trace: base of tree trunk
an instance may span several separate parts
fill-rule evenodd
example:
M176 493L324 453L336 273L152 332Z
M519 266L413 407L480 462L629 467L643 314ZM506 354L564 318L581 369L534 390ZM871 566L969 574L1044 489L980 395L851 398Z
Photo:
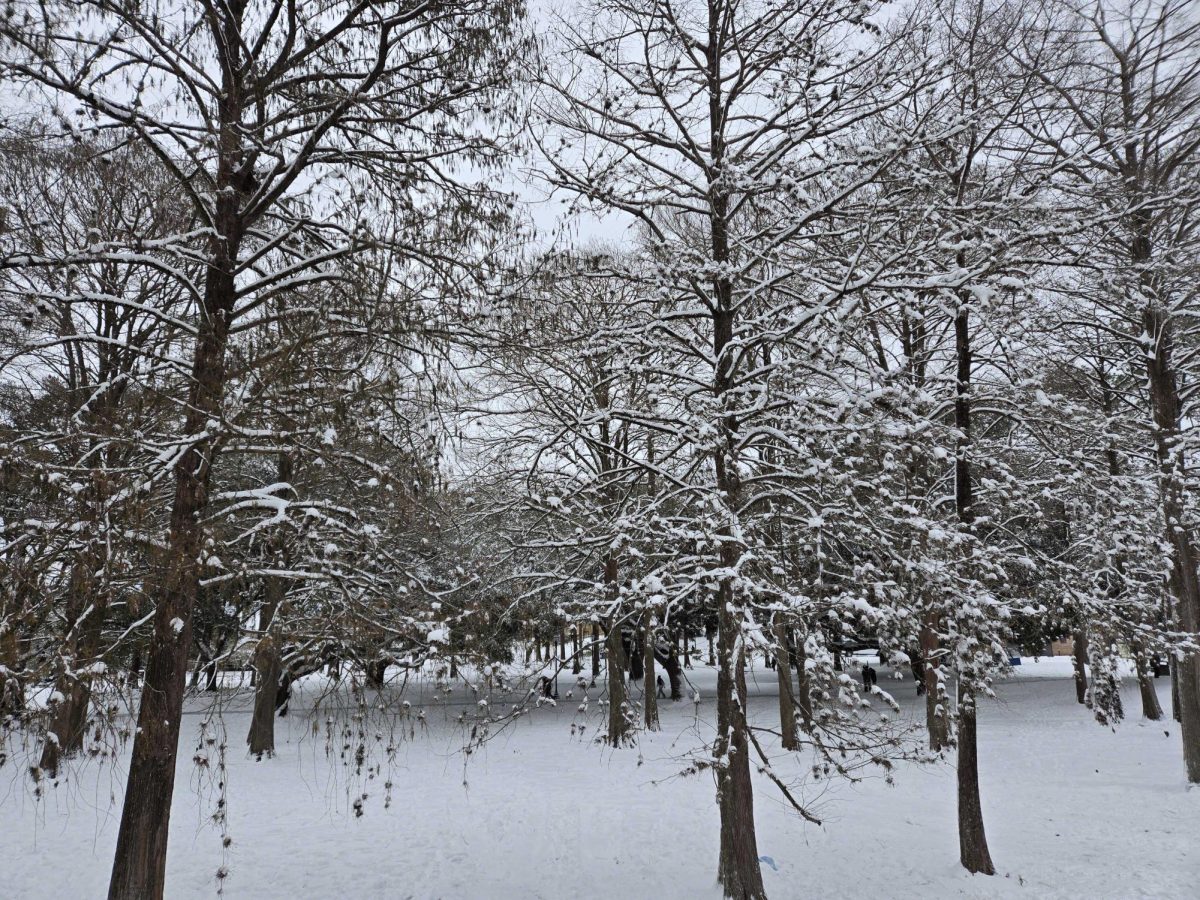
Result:
M958 811L961 865L974 874L994 875L995 871L988 848L982 814L978 774L976 710L973 697L960 697L958 747Z

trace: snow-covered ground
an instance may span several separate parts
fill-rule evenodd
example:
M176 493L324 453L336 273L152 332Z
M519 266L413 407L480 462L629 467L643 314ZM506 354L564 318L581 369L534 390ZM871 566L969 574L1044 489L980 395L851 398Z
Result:
M357 723L347 713L335 714L333 741L324 722L302 714L316 686L294 701L292 715L278 722L279 757L259 763L243 753L249 695L223 694L223 720L228 731L228 852L210 821L220 794L192 761L208 699L188 702L172 819L167 893L170 898L214 897L218 867L227 867L223 894L229 898L522 898L719 898L714 879L719 825L710 775L675 777L709 732L714 677L700 667L686 673L702 695L700 705L662 702L663 731L641 737L639 747L614 751L591 743L598 709L594 702L584 735L571 732L579 697L565 698L571 679L560 680L563 701L518 720L464 764L455 716L475 706L460 686L447 703L413 693L413 711L426 707L425 723L409 718L414 735L397 741L393 765L352 775ZM958 864L952 765L900 765L892 787L881 778L804 792L823 825L814 827L787 809L766 779L755 776L758 837L768 894L775 900L787 898L1046 897L1196 898L1200 876L1200 792L1186 790L1176 724L1139 722L1135 685L1124 684L1128 720L1115 732L1099 727L1075 700L1068 659L1026 660L981 710L980 751L984 814L997 876L971 877ZM0 772L0 896L6 899L103 897L116 836L124 772L92 763L37 800L15 757ZM765 721L776 712L774 672L759 668L752 673L753 711ZM910 718L917 714L912 680L895 681L881 668L880 685L894 694ZM371 724L367 744L383 748L393 736ZM342 762L343 726L351 728L349 765ZM781 756L778 771L800 771L801 762ZM1169 681L1160 679L1160 700L1169 709ZM364 792L363 815L355 816L352 802Z

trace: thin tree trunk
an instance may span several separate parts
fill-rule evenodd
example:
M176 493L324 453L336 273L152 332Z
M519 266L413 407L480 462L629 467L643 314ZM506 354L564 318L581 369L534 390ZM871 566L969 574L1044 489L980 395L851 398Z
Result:
M655 648L656 642L653 611L648 604L643 613L643 654L645 670L644 679L644 719L647 730L656 731L660 728L657 700L657 680L655 666Z
M573 628L572 639L572 674L579 675L582 670L582 664L581 655L582 649L580 629L578 625Z
M1073 664L1075 689L1078 703L1090 706L1088 695L1088 684L1086 670L1086 666L1088 650L1088 641L1086 632L1082 627L1073 632Z
M975 686L959 678L958 788L958 812L961 862L968 871L990 875L994 874L984 828L979 788L977 748L977 716ZM954 411L955 425L959 432L956 449L955 468L955 508L960 526L970 532L974 531L975 517L971 452L972 434L972 413L971 380L973 355L971 347L968 298L964 293L960 298L954 321L956 356L956 378ZM967 170L963 169L960 187L966 183ZM960 266L966 263L960 250L958 261Z
M789 629L781 616L777 616L773 627L776 646L776 668L779 693L779 707L781 727L781 746L786 750L796 750L800 748L796 719L796 701L793 693L791 672L792 664L788 635Z
M591 674L590 685L594 687L600 676L600 628L598 623L592 623L590 638L591 640Z

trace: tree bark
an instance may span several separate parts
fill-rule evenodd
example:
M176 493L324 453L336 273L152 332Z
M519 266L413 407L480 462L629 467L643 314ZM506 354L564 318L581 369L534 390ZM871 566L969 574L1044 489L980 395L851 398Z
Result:
M284 579L277 575L267 575L264 581L265 600L259 622L261 636L254 655L255 701L247 741L250 753L261 759L262 755L273 756L275 751L274 726L278 690L282 673L281 649L277 633L272 632L286 593L287 585ZM290 453L280 453L277 466L277 484L290 485L294 473ZM277 567L286 569L287 561L283 533L277 533L272 539L270 556Z
M975 686L959 675L958 810L961 863L971 873L994 874L983 823L979 787L977 749L977 718ZM956 375L954 415L958 435L955 462L955 510L961 527L973 534L975 522L971 446L973 438L971 382L973 355L971 344L968 297L965 292L960 294L954 322L956 355ZM965 165L960 175L959 186L965 185L969 167ZM958 262L961 267L965 262L960 251Z
M1090 706L1088 698L1088 683L1086 671L1086 666L1088 650L1086 630L1080 627L1073 634L1073 659L1074 681L1078 704Z
M958 766L958 813L961 863L968 871L978 874L994 875L995 871L988 848L983 822L979 787L976 730L976 709L973 695L965 691L960 694L958 707L959 711Z
M656 641L653 611L648 604L643 613L643 654L645 670L644 681L644 719L647 730L656 731L660 728L657 700L657 680L655 667L656 653Z
M950 732L949 725L950 716L949 701L940 659L938 631L941 622L935 613L927 613L922 622L920 633L920 648L923 667L927 730L930 750L940 752L949 745Z
M626 707L625 664L620 623L615 613L608 621L606 632L606 674L608 698L608 725L607 742L614 747L622 746L627 740L629 735L629 724ZM619 591L618 581L619 573L616 557L611 552L605 557L604 576L607 593L615 606Z
M590 638L591 640L591 674L590 685L594 687L600 676L600 648L601 642L599 633L600 629L598 623L592 623Z
M781 746L786 750L796 750L800 748L796 719L796 701L793 693L791 672L792 668L792 660L789 648L789 629L781 617L777 616L773 627L776 646L776 668L779 693L779 708L781 727Z
M806 733L811 733L814 720L813 712L811 679L807 666L807 635L802 627L794 638L794 662L797 674L797 685L796 700L800 715L801 726Z
M222 66L223 89L217 112L221 124L215 188L214 233L210 240L183 433L190 442L175 464L175 491L157 588L154 625L109 889L109 900L161 900L164 894L167 845L188 655L204 545L203 515L208 506L211 472L217 446L210 431L212 421L219 421L227 378L226 357L230 320L237 296L235 269L244 230L239 211L245 187L238 175L242 160L242 100L240 88L241 8L230 8L220 26L231 57Z
M611 621L606 636L607 663L606 668L608 699L608 727L607 742L614 747L621 747L628 739L629 724L626 707L626 692L622 642L620 636L620 627Z
M1132 648L1142 708L1142 716L1148 720L1155 721L1162 720L1163 712L1157 696L1155 685L1143 647L1139 643L1134 643Z

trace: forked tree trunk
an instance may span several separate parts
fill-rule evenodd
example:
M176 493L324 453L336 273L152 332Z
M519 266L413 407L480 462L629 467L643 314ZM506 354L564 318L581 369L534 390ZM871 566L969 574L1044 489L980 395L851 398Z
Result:
M657 700L657 679L655 665L656 642L653 611L648 605L643 614L643 654L645 670L644 681L644 722L647 730L656 731L660 728Z
M796 701L793 693L791 672L792 668L792 658L789 649L789 629L781 616L777 616L773 629L776 646L776 668L779 693L779 708L781 728L781 746L786 750L796 750L800 748L796 719Z
M970 693L962 691L959 698L958 771L958 813L961 863L971 873L993 875L995 871L990 855L984 830L980 796L978 771L975 698Z
M1073 632L1073 661L1074 681L1078 704L1090 705L1088 694L1088 684L1086 670L1086 666L1088 651L1088 641L1086 632L1082 627Z

